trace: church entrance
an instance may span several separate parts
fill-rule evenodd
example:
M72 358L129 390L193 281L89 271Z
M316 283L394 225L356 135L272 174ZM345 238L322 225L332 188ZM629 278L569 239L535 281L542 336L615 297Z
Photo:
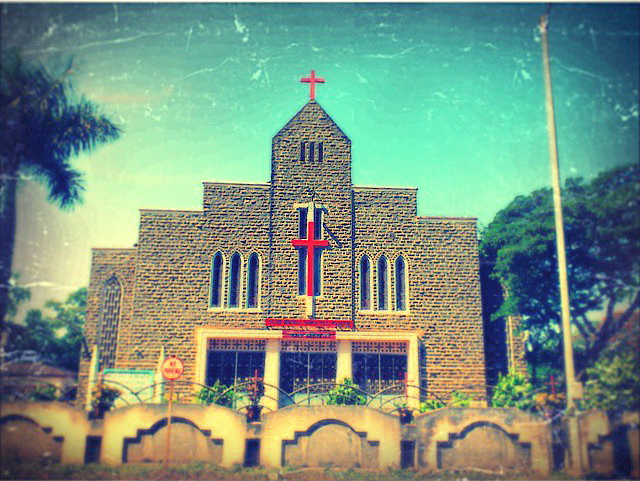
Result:
M294 403L311 404L322 404L322 395L332 388L336 378L337 354L337 341L282 341L280 353L280 388L291 397L281 396L280 403L281 407Z

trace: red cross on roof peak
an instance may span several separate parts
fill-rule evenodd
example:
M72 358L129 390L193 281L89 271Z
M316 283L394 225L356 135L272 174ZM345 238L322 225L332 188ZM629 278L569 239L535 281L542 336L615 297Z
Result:
M310 100L315 100L315 84L318 83L325 83L325 79L321 78L315 77L315 70L311 70L311 74L310 77L302 78L301 77L301 82L304 83L310 83Z

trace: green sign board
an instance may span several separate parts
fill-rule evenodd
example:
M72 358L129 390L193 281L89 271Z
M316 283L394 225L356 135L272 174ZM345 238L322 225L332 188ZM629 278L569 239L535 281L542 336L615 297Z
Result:
M133 404L141 402L152 402L154 394L155 372L151 370L121 369L112 369L108 368L103 370L103 380L105 385L120 390L122 394L115 404L116 408L129 404Z

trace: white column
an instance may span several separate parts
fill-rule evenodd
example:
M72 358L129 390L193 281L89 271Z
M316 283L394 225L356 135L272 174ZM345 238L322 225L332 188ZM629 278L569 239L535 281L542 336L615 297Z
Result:
M274 410L278 409L279 390L273 386L279 386L280 358L280 339L268 339L266 342L265 365L264 372L265 395L261 402L269 410Z
M98 346L94 344L92 351L88 375L87 391L86 395L85 408L89 412L92 408L92 393L94 388L97 381L98 369L98 359L99 357Z
M164 381L161 370L163 362L165 357L165 351L163 345L160 350L156 371L154 377L154 381L155 385L154 390L153 402L159 404L162 402L163 386L161 383Z
M339 339L337 349L336 381L336 382L341 383L346 378L353 378L352 369L352 360L351 341L347 340L340 340Z
M420 401L419 397L420 393L419 387L420 383L419 360L419 344L417 336L412 336L408 343L407 362L407 374L408 386L407 390L408 398L408 407L415 409L419 408Z

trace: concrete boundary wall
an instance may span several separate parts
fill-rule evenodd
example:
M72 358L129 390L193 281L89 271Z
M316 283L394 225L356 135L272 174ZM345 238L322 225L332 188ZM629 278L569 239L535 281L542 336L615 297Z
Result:
M248 423L243 413L215 405L175 404L172 413L172 462L203 461L230 467L249 463L271 468L315 466L378 469L413 467L436 474L451 472L527 473L540 477L549 477L553 467L551 423L542 417L515 409L477 408L446 408L415 416L413 423L402 425L397 416L362 406L291 406L264 414L260 422ZM164 459L167 431L167 404L136 404L107 412L103 420L88 421L86 411L58 402L16 402L0 404L0 428L5 436L2 445L3 462L59 462L67 465L94 462L115 465L131 462L158 462ZM636 479L640 478L639 459L639 412L612 413L588 411L579 415L581 473L610 476L621 474ZM621 452L628 465L621 466Z
M579 437L581 441L580 446L580 460L582 472L607 477L625 475L635 479L640 478L640 412L625 412L617 414L596 410L589 410L578 414Z
M31 420L53 438L62 438L61 464L84 464L85 446L87 437L93 433L92 423L87 420L86 412L78 408L72 407L66 404L57 402L14 402L14 403L0 403L0 424L8 424L11 419L21 418Z
M304 466L322 466L327 453L331 452L337 459L340 451L349 452L360 457L352 467L365 466L367 456L378 456L374 468L385 469L392 467L399 467L400 459L400 439L401 435L400 424L396 416L362 406L290 406L263 416L261 431L261 465L268 467L279 467L286 463L285 451L287 446L300 444L301 449L297 451L301 457L298 464ZM321 430L331 430L332 441L323 445L323 449L314 449L314 437L321 438ZM365 452L365 448L353 447L355 437L363 438L364 445L372 447L369 453ZM310 439L305 443L300 440L305 437Z
M215 405L208 406L202 405L177 404L173 406L172 423L187 421L201 431L209 432L208 437L222 440L222 466L230 467L238 463L243 464L246 433L247 428L244 415L228 408ZM140 437L141 431L151 430L161 425L166 425L167 417L167 404L137 404L111 411L105 414L103 432L101 462L113 465L124 463L127 440L132 440Z
M418 465L427 471L440 472L455 469L463 471L477 469L493 472L529 472L541 476L548 476L552 469L551 432L549 424L541 417L515 409L481 408L448 408L417 416L415 420L418 455ZM444 454L443 450L450 450L449 455Z

